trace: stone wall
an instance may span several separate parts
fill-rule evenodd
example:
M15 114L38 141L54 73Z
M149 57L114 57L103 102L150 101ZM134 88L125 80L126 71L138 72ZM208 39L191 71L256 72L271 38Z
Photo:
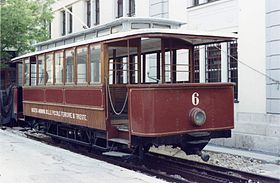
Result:
M265 114L253 113L237 113L236 118L235 124L235 128L232 132L232 138L222 139L213 139L210 143L223 146L255 151L257 151L280 156L280 116L278 115Z

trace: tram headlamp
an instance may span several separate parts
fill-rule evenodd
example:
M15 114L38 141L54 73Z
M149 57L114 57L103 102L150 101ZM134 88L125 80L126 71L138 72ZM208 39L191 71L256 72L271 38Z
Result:
M190 115L190 119L194 124L198 126L202 126L205 123L206 119L206 114L202 109L198 108L193 108L192 110L191 108Z

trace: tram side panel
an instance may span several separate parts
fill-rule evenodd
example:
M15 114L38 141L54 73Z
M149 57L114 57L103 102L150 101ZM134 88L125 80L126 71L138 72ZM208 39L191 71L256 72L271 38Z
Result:
M43 119L60 122L92 128L103 130L106 130L105 117L104 103L105 99L104 94L104 87L88 87L69 87L59 88L43 87L29 88L27 87L23 89L23 101L24 115L27 116Z
M129 101L130 109L129 116L131 132L132 135L147 137L152 137L173 135L199 131L208 131L229 130L234 128L233 95L233 85L229 84L205 85L196 84L198 85L179 85L139 87L135 86L136 87L131 86L129 89ZM192 113L194 109L199 111L203 111L205 115L205 122L198 124L194 124ZM202 113L196 113L201 115ZM201 116L196 117L201 118Z

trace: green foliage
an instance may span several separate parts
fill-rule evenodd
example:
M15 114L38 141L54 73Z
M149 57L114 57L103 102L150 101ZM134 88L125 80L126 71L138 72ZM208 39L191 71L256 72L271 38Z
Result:
M24 53L33 49L31 45L35 41L40 42L48 39L48 24L53 18L50 6L53 1L54 0L1 0L1 19L0 23L1 31L1 61L3 58L7 58L7 54L4 52L11 49L17 50L18 55Z

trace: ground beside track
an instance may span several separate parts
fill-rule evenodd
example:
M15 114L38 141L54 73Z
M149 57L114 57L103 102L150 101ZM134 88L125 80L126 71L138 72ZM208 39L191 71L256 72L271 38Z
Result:
M206 147L207 151L211 156L209 163L210 164L241 170L270 176L280 179L279 175L280 169L279 161L279 157L272 156L268 155L246 151L242 151L234 149L224 148L219 147L210 145ZM161 147L157 149L165 154L177 157L184 157L184 153L178 149L173 149L169 147ZM21 132L18 130L7 128L7 131L11 133L15 133L18 135L23 135L24 137L24 132ZM196 156L189 156L185 159L192 159L190 160L200 161L200 158ZM1 178L0 181L1 183Z
M180 158L190 160L201 162L205 163L224 167L239 170L268 176L273 177L280 179L280 155L278 156L269 155L250 151L246 151L237 149L227 148L211 145L207 145L203 150L211 156L208 162L203 162L199 156L193 155L186 156L185 153L178 148L173 148L170 146L161 146L157 148L153 147L151 149L152 152L156 152L162 154Z
M67 150L52 146L33 140L23 137L18 134L14 134L10 131L4 131L0 129L0 183L60 183L64 182L75 183L86 183L90 182L107 183L115 182L124 183L139 183L156 182L160 183L165 181L148 176L144 174L129 170L101 161L71 152Z

